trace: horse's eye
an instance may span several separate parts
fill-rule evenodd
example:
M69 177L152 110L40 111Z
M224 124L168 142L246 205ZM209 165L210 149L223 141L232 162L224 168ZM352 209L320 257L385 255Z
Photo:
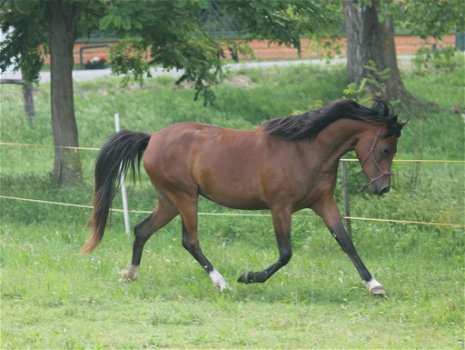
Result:
M391 149L387 146L384 146L382 149L383 153L388 154L389 154L390 150Z

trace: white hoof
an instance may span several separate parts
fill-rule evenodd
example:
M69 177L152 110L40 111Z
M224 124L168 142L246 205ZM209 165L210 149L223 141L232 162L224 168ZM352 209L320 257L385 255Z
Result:
M139 267L137 266L131 266L127 271L123 271L121 277L120 281L123 282L130 282L136 280L137 278L138 271Z
M210 277L214 285L221 291L223 291L229 289L229 288L225 280L221 274L217 271L214 268L209 274Z
M384 288L376 279L372 278L371 280L367 282L365 281L363 282L370 292L374 295L382 295L386 294L386 292Z

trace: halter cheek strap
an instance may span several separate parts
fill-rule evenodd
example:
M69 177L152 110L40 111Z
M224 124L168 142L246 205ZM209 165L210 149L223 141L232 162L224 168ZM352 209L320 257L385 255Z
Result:
M378 180L382 178L384 176L390 176L393 174L392 173L383 169L379 164L376 159L374 155L374 152L380 136L381 132L381 129L376 135L371 146L369 151L363 159L361 163L362 170L367 160L371 157L371 159L380 172L381 173L377 176L368 180L365 184L360 190L360 192L364 191L367 188L373 183Z

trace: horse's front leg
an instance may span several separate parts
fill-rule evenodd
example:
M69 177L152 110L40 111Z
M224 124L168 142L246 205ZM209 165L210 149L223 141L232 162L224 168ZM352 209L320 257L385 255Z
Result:
M291 230L291 219L292 211L290 207L288 208L278 208L272 209L272 215L274 228L279 251L279 260L263 271L255 272L245 272L239 277L238 282L243 283L255 283L257 282L262 283L266 281L275 273L289 262L292 256L291 243L291 238L290 234Z
M373 295L381 295L385 294L385 288L375 279L373 277L364 264L358 254L351 238L348 234L342 222L336 202L334 198L330 197L318 203L313 209L324 221L330 231L345 253L349 256L360 275L364 284Z

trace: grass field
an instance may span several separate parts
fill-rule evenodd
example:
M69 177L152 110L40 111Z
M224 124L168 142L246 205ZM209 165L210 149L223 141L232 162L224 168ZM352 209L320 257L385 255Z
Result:
M464 347L464 243L463 228L356 221L352 222L355 243L366 264L388 291L387 298L374 298L363 287L355 269L317 217L309 211L298 212L293 219L293 260L264 285L240 285L235 282L240 273L265 267L276 259L277 253L270 217L243 217L200 216L200 235L204 252L229 282L232 290L222 293L216 291L202 269L181 246L180 222L177 218L146 244L138 281L128 284L119 282L120 272L129 264L132 239L124 234L121 215L115 213L101 245L89 256L81 256L79 249L87 239L90 210L1 199L1 348L61 349L172 348L439 348L459 349ZM192 100L192 90L172 90L173 79L163 78L122 89L117 78L76 84L76 108L81 146L100 147L113 130L113 113L120 112L123 128L148 131L182 121L193 120L244 129L253 128L265 120L312 108L317 100L330 101L340 97L346 84L343 67L323 68L301 66L293 68L243 71L256 84L247 88L226 83L216 89L217 105L207 108ZM389 194L380 198L357 192L364 180L356 163L349 166L352 216L464 224L465 177L463 164L425 164L395 163L393 188ZM411 119L399 143L398 159L464 159L464 120L465 106L463 86L464 65L454 71L419 76L405 71L403 79L410 92L418 98L435 103L409 108L398 106L401 118ZM95 151L81 151L85 182L82 186L60 188L53 185L49 175L53 165L53 149L46 147L1 147L0 195L90 205ZM35 94L37 117L32 125L23 115L20 88L1 85L1 141L34 144L52 144L49 103L49 85L39 85ZM141 182L129 188L129 209L150 210L154 204L153 191L144 175ZM202 199L199 211L238 213L224 209ZM145 214L131 214L132 225L144 218ZM113 207L122 207L118 198Z

